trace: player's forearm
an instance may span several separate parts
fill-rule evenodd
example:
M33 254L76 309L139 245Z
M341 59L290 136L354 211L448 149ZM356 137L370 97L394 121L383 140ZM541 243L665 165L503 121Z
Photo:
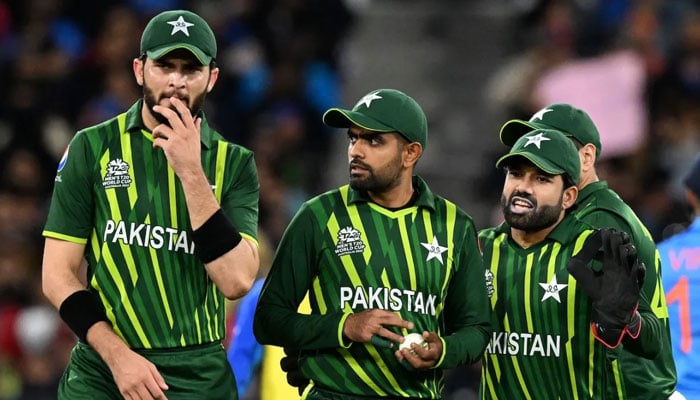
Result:
M184 191L192 229L195 230L202 226L220 207L214 195L210 185L202 169L179 174L179 177Z
M254 323L254 333L258 341L263 344L272 345L303 350L316 350L343 347L347 347L348 343L344 342L342 338L342 323L346 316L342 313L330 313L322 315L317 314L307 315L297 313L296 309L292 308L274 305L266 302L261 298L257 308Z
M249 292L255 280L259 266L259 257L257 245L252 240L244 238L232 249L220 257L206 264L205 267L209 276L226 298L233 300L241 297Z

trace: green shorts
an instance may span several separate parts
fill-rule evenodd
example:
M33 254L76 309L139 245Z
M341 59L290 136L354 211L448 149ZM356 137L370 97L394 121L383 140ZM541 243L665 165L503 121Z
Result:
M136 350L155 365L169 387L165 393L169 400L238 400L234 375L221 342L179 349L155 350ZM110 370L101 358L89 345L79 342L72 351L69 364L61 379L58 391L58 400L119 400L123 399L114 381Z

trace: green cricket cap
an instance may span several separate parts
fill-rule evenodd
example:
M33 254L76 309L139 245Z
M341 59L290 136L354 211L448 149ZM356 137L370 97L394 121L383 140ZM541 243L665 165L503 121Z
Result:
M602 150L599 133L595 125L589 115L584 111L569 104L559 103L546 106L537 112L527 121L516 119L508 121L501 127L500 134L500 138L501 142L508 146L512 146L521 136L535 129L554 129L560 131L566 135L576 138L580 143L585 144L591 143L595 145L596 149L596 157L598 158Z
M507 165L515 157L523 157L530 161L538 168L547 173L555 175L566 174L578 185L580 174L580 160L577 148L570 139L565 136L562 132L550 129L537 129L520 137L513 145L509 153L503 156L496 162L496 166L500 168Z
M399 90L391 89L379 89L371 92L362 97L351 110L336 108L329 109L323 114L322 121L329 126L339 128L347 128L354 124L370 131L385 132L398 132L411 142L418 142L425 150L427 143L427 119L419 104L412 98Z
M172 10L160 13L151 19L142 34L140 46L141 54L146 54L149 58L157 60L173 50L180 49L189 50L204 65L209 65L212 59L217 57L217 45L215 35L207 23L198 15L188 10Z

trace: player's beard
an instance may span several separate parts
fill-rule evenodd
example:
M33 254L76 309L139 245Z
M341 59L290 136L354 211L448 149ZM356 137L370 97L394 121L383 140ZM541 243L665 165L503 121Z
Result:
M400 154L398 154L392 162L388 163L384 168L377 170L359 160L355 159L351 160L350 164L350 168L354 165L361 167L365 170L365 176L361 177L350 174L350 187L359 191L365 191L373 193L385 193L398 185L400 181L401 167Z
M161 114L154 111L153 107L158 104L164 99L168 99L174 95L178 97L176 92L170 93L162 93L158 99L156 99L154 92L147 83L144 75L143 80L143 98L148 110L157 122L163 124L170 125L168 119ZM191 115L195 116L200 112L206 96L206 89L202 93L194 97L190 103L190 97L179 98L190 108ZM175 107L171 104L170 108L178 113ZM208 83L205 87L208 87Z
M514 192L508 200L502 194L501 199L502 212L507 223L514 228L528 233L540 231L553 225L557 222L563 209L563 196L560 197L557 205L546 205L538 206L536 199L526 193L518 192ZM510 206L515 196L522 197L532 203L533 207L531 211L524 213L512 213Z

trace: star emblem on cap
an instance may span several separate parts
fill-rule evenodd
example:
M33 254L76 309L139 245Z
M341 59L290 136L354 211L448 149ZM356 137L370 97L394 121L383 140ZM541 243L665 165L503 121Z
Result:
M442 254L443 253L448 250L448 248L440 245L437 240L436 236L434 236L431 243L420 243L424 248L428 250L428 255L425 262L432 260L430 259L437 258L440 262L440 263L444 265Z
M172 21L168 21L167 23L173 26L173 28L171 32L171 36L176 34L177 32L181 32L185 34L185 35L189 37L189 33L188 28L195 25L192 23L190 23L184 20L183 16L179 16L178 20Z
M543 135L545 133L541 132L536 135L531 136L527 138L527 142L524 144L523 148L527 147L528 145L533 144L539 149L541 148L541 142L545 141L549 141L552 140Z
M543 108L537 112L531 117L530 122L537 120L543 120L544 116L545 113L553 111L552 109L547 108Z
M366 95L361 99L358 101L357 105L364 104L368 109L371 105L372 101L383 98L376 93L378 92L373 92Z
M538 283L545 291L541 300L543 303L546 299L551 298L555 299L559 303L561 303L559 292L568 286L568 284L559 284L556 279L556 276L552 276L552 279L547 283Z

